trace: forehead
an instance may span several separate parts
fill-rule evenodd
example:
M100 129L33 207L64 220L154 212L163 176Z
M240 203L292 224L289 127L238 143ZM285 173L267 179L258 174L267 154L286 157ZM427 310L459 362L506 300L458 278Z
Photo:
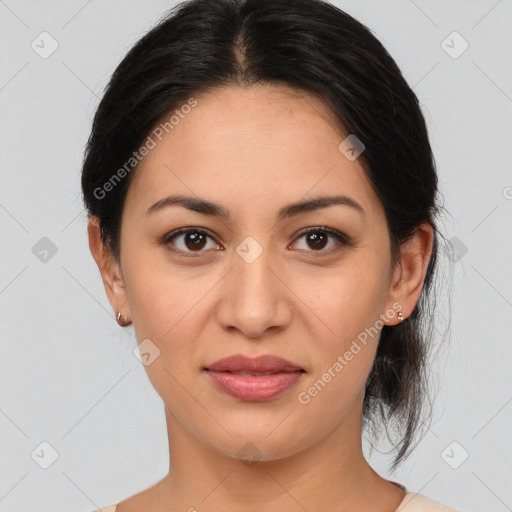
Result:
M337 146L343 136L339 124L327 106L317 97L305 92L282 85L271 85L267 84L248 87L238 87L232 86L213 89L195 97L198 105L172 129L175 141L186 144L185 149L192 149L200 154L202 148L208 151L223 152L224 148L237 148L237 155L259 143L261 149L277 151L281 148L298 150L300 148L311 151L317 147L329 144ZM187 156L194 157L190 150ZM201 140L193 140L198 136Z
M230 210L247 203L263 208L265 204L293 202L305 196L333 193L358 195L357 199L368 211L375 207L376 198L359 161L350 161L338 148L346 134L322 99L302 91L279 85L260 85L252 87L225 87L211 90L193 97L197 104L192 108L176 109L168 115L167 120L174 114L172 128L168 126L159 139L155 138L156 145L140 163L129 190L127 201L135 201L148 207L167 193L184 193L210 199L218 203L229 201Z

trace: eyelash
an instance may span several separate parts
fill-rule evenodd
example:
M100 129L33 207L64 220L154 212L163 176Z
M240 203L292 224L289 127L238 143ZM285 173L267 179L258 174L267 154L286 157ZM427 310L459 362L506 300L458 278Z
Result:
M320 227L309 228L299 233L296 239L299 239L308 235L308 234L321 232L336 239L338 243L337 247L326 250L321 249L317 251L311 250L305 252L315 253L322 255L331 254L340 250L344 246L350 245L350 238L337 231L327 227L319 226ZM185 257L196 257L202 253L209 252L204 250L194 251L184 251L180 249L174 249L170 248L170 242L180 235L191 233L205 235L213 240L214 239L209 232L201 228L183 228L165 235L161 242L169 251L182 255ZM197 256L193 254L197 252Z

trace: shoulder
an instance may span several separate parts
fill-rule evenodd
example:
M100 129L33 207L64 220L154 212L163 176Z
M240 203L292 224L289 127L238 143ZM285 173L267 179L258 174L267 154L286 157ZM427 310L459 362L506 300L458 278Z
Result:
M395 512L461 512L459 511L433 500L419 493L407 492L403 500ZM105 506L91 512L116 512L118 504L112 504L114 505Z
M460 512L418 493L407 492L403 500L395 512Z

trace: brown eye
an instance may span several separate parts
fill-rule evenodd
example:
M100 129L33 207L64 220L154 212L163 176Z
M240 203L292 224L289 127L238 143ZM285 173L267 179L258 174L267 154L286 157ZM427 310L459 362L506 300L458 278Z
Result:
M210 247L217 248L221 247L214 242L211 236L205 230L194 228L186 228L188 229L183 229L171 234L164 239L163 244L174 252L192 253L195 252L207 252L204 250L207 245L210 239L213 243Z
M315 232L311 232L306 235L306 240L309 246L315 250L321 250L327 245L328 241L328 236L326 233L319 231Z
M201 233L196 233L190 232L184 234L184 243L187 248L191 250L199 250L203 249L206 244L206 240L207 236Z
M299 249L314 252L329 253L338 250L343 246L349 244L348 238L340 233L330 229L324 228L314 228L302 233L299 237L298 240L304 239L306 247L299 247ZM333 242L327 250L325 248L333 238Z

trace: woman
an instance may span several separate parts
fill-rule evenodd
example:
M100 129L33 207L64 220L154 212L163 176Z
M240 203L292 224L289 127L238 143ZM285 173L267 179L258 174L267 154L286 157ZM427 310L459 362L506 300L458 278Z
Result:
M417 100L392 58L366 27L333 6L318 0L194 0L181 4L136 44L117 68L96 113L84 160L82 186L89 217L89 244L120 326L134 325L142 362L165 407L171 464L167 476L153 486L106 509L118 512L298 510L407 511L453 510L377 474L363 457L361 428L391 426L400 430L394 469L408 456L423 416L425 364L429 343L425 325L433 319L426 305L435 273L438 250L436 170L424 120Z

